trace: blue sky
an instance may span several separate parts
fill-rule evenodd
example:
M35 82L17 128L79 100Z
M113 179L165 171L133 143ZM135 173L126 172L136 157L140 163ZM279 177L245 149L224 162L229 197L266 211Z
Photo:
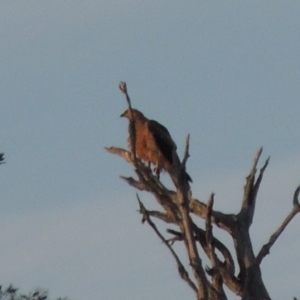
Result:
M0 5L1 69L0 80L1 100L0 141L7 163L0 168L1 196L0 228L2 236L0 282L5 285L12 282L26 292L36 287L48 288L53 297L66 295L74 299L110 299L193 299L193 295L177 275L175 265L167 251L149 228L141 225L134 191L117 177L134 173L126 163L104 151L105 146L126 146L127 123L118 117L127 106L118 88L119 80L127 82L133 106L143 111L145 115L162 123L169 129L182 156L186 134L191 133L190 154L188 171L195 181L192 187L194 196L205 201L213 190L216 194L216 208L237 213L240 205L244 181L257 149L263 145L262 163L270 155L271 159L260 193L252 231L254 249L258 251L290 210L293 192L300 181L299 97L300 93L300 2L264 1L135 1L1 1ZM298 232L300 220L296 217L262 264L264 280L273 299L290 299L299 294L299 264L297 259L299 243L294 237ZM156 206L150 196L140 194L148 207ZM286 279L284 290L278 275Z

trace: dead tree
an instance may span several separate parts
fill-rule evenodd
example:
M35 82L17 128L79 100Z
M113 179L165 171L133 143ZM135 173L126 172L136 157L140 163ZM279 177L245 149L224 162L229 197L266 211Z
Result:
M280 226L271 236L268 242L255 255L249 232L255 211L256 199L263 176L269 162L269 157L258 171L258 164L262 152L262 148L258 150L244 187L244 193L240 210L237 214L228 214L213 210L214 194L210 196L208 203L204 203L193 197L186 177L182 176L189 154L189 138L187 138L184 156L178 171L169 174L176 188L173 190L166 187L153 172L150 167L144 164L136 155L134 147L130 151L115 147L105 148L108 152L120 156L134 167L137 178L120 176L127 183L138 190L150 192L161 207L161 211L147 210L137 194L142 221L148 223L160 239L169 250L175 261L180 276L194 292L197 300L223 300L227 299L224 289L224 285L243 300L256 299L254 300L271 299L263 281L260 266L264 258L289 223L300 210L299 198L300 186L295 189L291 211ZM230 251L213 233L213 225L227 232L233 239L234 251ZM187 271L188 267L184 265L172 247L174 242L182 242L186 249L192 274ZM167 239L158 229L154 221L156 219L177 226L177 230L167 230L172 237ZM201 247L211 263L210 267L204 267L197 247ZM130 111L131 105L127 90L126 84L122 82L120 86L121 91L125 94ZM205 228L200 228L195 221L198 217L205 220ZM135 138L134 132L131 138ZM236 257L237 267L234 259Z

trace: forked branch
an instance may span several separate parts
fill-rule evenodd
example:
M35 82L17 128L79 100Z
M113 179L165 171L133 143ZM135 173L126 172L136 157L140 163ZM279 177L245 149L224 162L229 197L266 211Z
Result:
M267 159L264 165L260 170L260 174L255 182L255 177L257 169L257 165L260 157L262 153L262 148L260 148L257 153L254 160L253 165L249 174L247 177L246 182L244 189L244 195L241 209L240 214L240 219L244 221L248 228L249 228L252 223L255 210L256 200L256 199L260 185L261 182L263 178L264 172L268 165L270 157L268 158Z

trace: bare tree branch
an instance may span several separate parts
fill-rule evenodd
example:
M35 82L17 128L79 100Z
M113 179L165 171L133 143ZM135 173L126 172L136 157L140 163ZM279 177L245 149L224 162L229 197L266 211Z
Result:
M149 216L154 217L165 222L166 223L172 223L172 224L176 223L176 219L171 215L170 214L157 211L154 211L150 210L152 211L147 210Z
M240 214L240 219L244 221L247 226L250 227L253 219L253 217L255 210L256 199L260 184L262 180L264 172L268 164L270 157L267 159L264 165L261 169L258 178L255 183L255 178L257 165L262 152L262 148L260 148L257 153L249 175L247 176L246 183L244 189L244 195L241 209Z
M191 218L189 212L188 196L189 188L186 181L179 181L178 190L177 189L178 199L179 205L178 206L182 220L180 224L180 228L184 235L184 241L190 262L192 268L197 282L199 287L197 296L198 300L204 300L208 299L208 293L207 280L198 251L196 245Z
M268 157L264 165L260 170L260 173L254 185L254 189L255 197L257 196L258 190L260 186L260 184L263 178L264 172L266 169L268 165L270 158L271 157Z
M246 179L246 183L244 187L244 195L242 205L242 210L244 210L248 208L252 201L251 195L254 183L256 171L257 164L258 162L263 149L261 148L260 148L255 156L253 164L249 174Z
M129 177L121 176L119 177L126 181L129 185L139 190L144 191L148 191L150 192L151 190L148 185L134 179L135 178Z
M205 221L206 229L206 240L208 247L209 253L209 257L211 261L213 269L215 267L217 267L217 259L215 253L215 249L213 243L212 223L211 222L212 209L214 201L214 194L211 194L210 198L207 205L207 216Z
M242 290L242 285L240 281L234 276L235 268L233 259L230 252L226 246L213 236L213 244L216 249L222 254L224 258L224 262L218 261L218 267L222 277L224 283L231 291L237 295L240 295ZM196 236L196 238L200 243L207 256L209 257L209 251L206 239L206 233L203 229L196 227L198 228L194 228Z
M143 220L147 221L147 222L152 228L161 240L166 246L169 250L174 258L176 262L179 274L183 280L185 280L188 284L194 291L197 295L198 290L196 286L192 281L190 278L188 273L184 267L176 253L173 249L168 242L158 230L156 226L152 221L146 209L143 204L140 200L138 195L137 193L137 197L140 208L140 212L143 216Z
M226 246L216 238L212 236L212 241L214 246L222 255L224 259L224 262L219 261L219 266L220 264L224 265L228 273L229 273L233 276L235 272L235 268L234 261L230 252ZM195 236L196 240L200 243L207 256L209 257L209 250L207 241L206 236L206 232L202 229L198 227L194 224L194 228Z
M218 299L227 299L223 287L223 282L222 278L218 264L218 260L215 251L213 240L212 224L211 219L212 213L212 209L214 202L214 194L211 194L210 198L207 205L207 216L205 221L206 227L206 240L208 245L209 255L208 255L211 261L212 268L209 271L207 268L207 272L212 276L212 286L218 294Z
M264 165L260 170L260 173L252 189L251 196L249 200L249 204L247 212L247 217L246 219L249 227L252 223L255 210L256 203L256 199L260 185L261 182L264 174L264 172L268 165L270 157L268 157Z
M235 215L231 214L227 214L216 211L212 211L212 222L219 227L223 229L229 233L232 231L232 227L233 227L235 223L234 224ZM204 203L198 200L193 198L194 199L190 199L189 206L191 212L200 217L203 219L206 219L207 211L207 205Z
M126 82L122 82L122 80L119 84L119 88L124 95L125 95L127 103L128 103L128 106L131 110L131 102L130 98L128 94Z
M186 139L186 143L184 155L181 165L182 165L182 169L185 170L187 161L190 155L189 154L189 147L190 135L188 134Z
M134 161L132 153L124 149L116 147L105 147L104 149L110 153L113 154L117 155L121 157L127 161L128 162L133 164Z
M158 188L159 188L166 191L167 190L163 185L152 173L151 169L145 166L146 165L137 158L134 162L134 158L132 154L132 153L124 149L115 147L105 147L105 148L109 153L117 155L123 158L128 162L136 167L136 170L135 170L137 174L141 180L141 182L136 181L136 180L131 177L127 177L121 176L122 179L132 186L139 189L140 190L152 191L153 190L149 188L149 183L151 182L153 188L153 183L157 189Z
M176 242L174 241L181 241L183 240L183 236L182 233L171 229L167 229L167 232L174 235L174 237L167 240L170 244L171 245L172 245Z
M119 87L119 88L124 95L125 95L128 106L129 112L130 110L131 120L129 120L129 130L131 133L129 137L131 140L130 144L132 148L131 151L133 155L134 161L135 164L137 158L136 153L136 135L135 120L134 115L132 111L131 101L128 92L126 82L120 82Z
M300 212L300 206L298 201L298 197L300 192L300 187L299 185L295 191L293 199L293 207L291 211L281 225L271 236L268 243L263 246L259 252L255 260L255 265L260 265L264 257L270 253L271 248L290 222L294 217L296 214Z
M258 162L263 149L261 148L260 148L257 153L254 160L251 170L248 176L247 175L246 183L244 189L244 195L242 205L242 209L244 209L248 208L249 205L251 205L251 193L252 191L255 178L257 164Z

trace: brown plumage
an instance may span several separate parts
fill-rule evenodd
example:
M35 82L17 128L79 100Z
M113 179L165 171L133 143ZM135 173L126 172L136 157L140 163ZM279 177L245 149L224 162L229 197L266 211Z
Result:
M135 132L135 147L136 156L142 160L155 165L158 175L161 170L165 170L169 172L176 169L180 165L180 161L176 151L177 147L168 130L162 125L156 121L147 119L140 111L132 108L132 117L130 110L127 110L120 116L129 119L129 136L128 141L131 151L133 151L133 136ZM192 181L191 177L186 172L186 178L188 181ZM135 131L133 127L135 124Z

